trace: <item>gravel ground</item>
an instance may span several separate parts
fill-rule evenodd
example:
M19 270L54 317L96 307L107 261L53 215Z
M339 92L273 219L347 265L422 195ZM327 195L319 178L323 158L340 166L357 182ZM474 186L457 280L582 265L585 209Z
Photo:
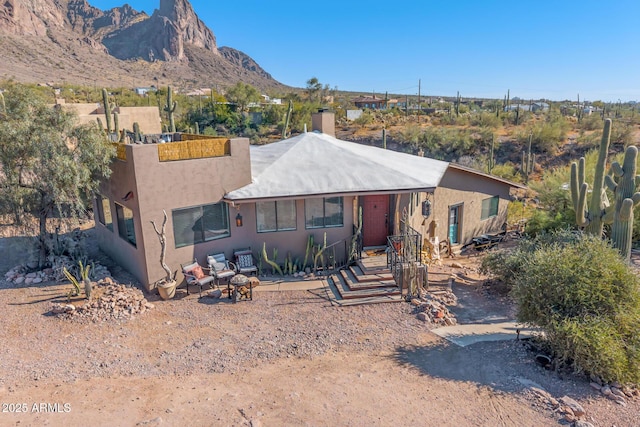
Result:
M154 376L164 374L189 374L201 372L233 372L285 357L312 358L330 352L354 351L376 353L415 342L415 335L426 331L425 324L411 315L412 307L405 303L383 304L343 308L331 306L323 290L319 295L304 291L256 292L253 301L232 304L227 299L199 298L197 294L164 302L148 296L156 307L128 321L94 323L90 321L66 320L48 314L49 300L65 294L62 286L44 286L9 289L5 281L0 296L4 326L0 331L0 342L12 342L12 349L0 359L0 368L4 382L53 378L65 378L70 381L98 376Z

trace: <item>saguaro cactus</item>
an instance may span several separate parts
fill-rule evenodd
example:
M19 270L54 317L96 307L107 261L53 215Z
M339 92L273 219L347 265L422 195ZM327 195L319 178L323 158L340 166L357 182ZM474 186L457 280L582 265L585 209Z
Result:
M527 151L522 151L522 158L521 171L525 178L525 182L528 182L529 177L534 168L535 162L535 154L532 154L531 148L532 142L532 134L529 135L528 147Z
M142 140L141 135L140 127L138 122L134 122L133 125L134 138L134 142L138 142Z
M106 128L107 134L110 134L112 129L112 125L111 108L108 97L108 93L106 89L102 89L103 104L105 112L106 124Z
M576 213L576 221L579 226L586 227L586 232L593 235L602 236L603 229L605 209L610 205L604 189L604 181L606 162L610 140L611 124L611 119L606 119L604 125L603 133L600 146L599 154L596 166L591 199L588 210L586 206L586 200L588 189L588 185L585 181L585 162L584 157L580 158L578 165L574 161L571 166L571 193L574 209Z
M630 261L634 213L633 209L640 201L640 192L636 192L637 185L640 184L640 176L636 175L638 150L635 146L629 146L626 150L622 166L617 162L613 163L611 169L612 175L605 176L605 182L608 188L615 193L615 204L612 210L613 221L611 239L614 247L618 249L623 257ZM618 178L617 183L614 177Z
M495 163L494 154L495 138L493 134L492 133L492 138L491 143L489 156L488 163L488 173L491 174L493 167L494 169Z
M177 102L173 101L172 94L172 90L170 86L168 86L167 93L167 102L163 110L168 113L169 121L169 128L170 132L176 132L174 117L174 113L177 106Z

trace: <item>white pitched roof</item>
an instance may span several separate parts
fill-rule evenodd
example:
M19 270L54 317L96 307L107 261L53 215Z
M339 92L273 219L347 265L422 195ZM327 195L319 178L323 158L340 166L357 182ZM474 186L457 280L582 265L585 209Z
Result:
M308 132L289 139L262 146L251 146L250 151L253 183L228 193L224 198L233 201L338 194L429 190L437 187L448 166L446 162L340 140L326 134Z

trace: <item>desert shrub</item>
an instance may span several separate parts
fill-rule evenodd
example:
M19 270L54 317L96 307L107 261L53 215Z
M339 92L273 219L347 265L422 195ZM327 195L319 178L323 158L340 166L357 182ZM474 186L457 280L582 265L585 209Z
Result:
M605 241L597 237L568 231L561 231L522 241L516 249L509 253L491 254L483 264L484 268L496 277L507 282L513 288L511 293L518 305L518 320L541 328L545 333L544 337L559 363L571 367L577 372L584 372L596 375L607 381L619 381L625 383L640 383L640 336L636 333L640 325L640 279L613 248Z
M598 114L592 114L582 118L579 124L579 128L582 130L587 131L601 130L603 127L603 122L602 117Z
M474 114L470 116L470 124L473 126L486 127L490 128L495 129L501 126L502 122L500 118L495 115L497 114L485 112L482 112L478 114Z
M611 129L611 133L610 140L611 144L617 144L624 145L625 147L632 143L633 141L634 127L626 123L622 123L618 121L612 125Z
M534 237L547 233L566 228L571 227L575 225L575 215L572 210L567 210L555 212L547 210L537 209L529 218L526 224L525 233L527 236Z
M527 145L530 135L532 139L532 149L537 152L544 152L552 154L556 152L560 144L565 138L570 126L568 122L561 116L556 114L549 114L544 122L538 122L528 125L525 130L517 135L518 141Z

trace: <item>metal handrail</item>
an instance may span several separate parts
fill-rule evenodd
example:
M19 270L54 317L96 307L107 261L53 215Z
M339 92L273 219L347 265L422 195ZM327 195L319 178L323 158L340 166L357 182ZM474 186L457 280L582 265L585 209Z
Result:
M345 240L340 240L326 246L321 255L321 265L314 265L314 274L318 272L321 268L325 272L334 272L348 265L349 261L349 243Z

